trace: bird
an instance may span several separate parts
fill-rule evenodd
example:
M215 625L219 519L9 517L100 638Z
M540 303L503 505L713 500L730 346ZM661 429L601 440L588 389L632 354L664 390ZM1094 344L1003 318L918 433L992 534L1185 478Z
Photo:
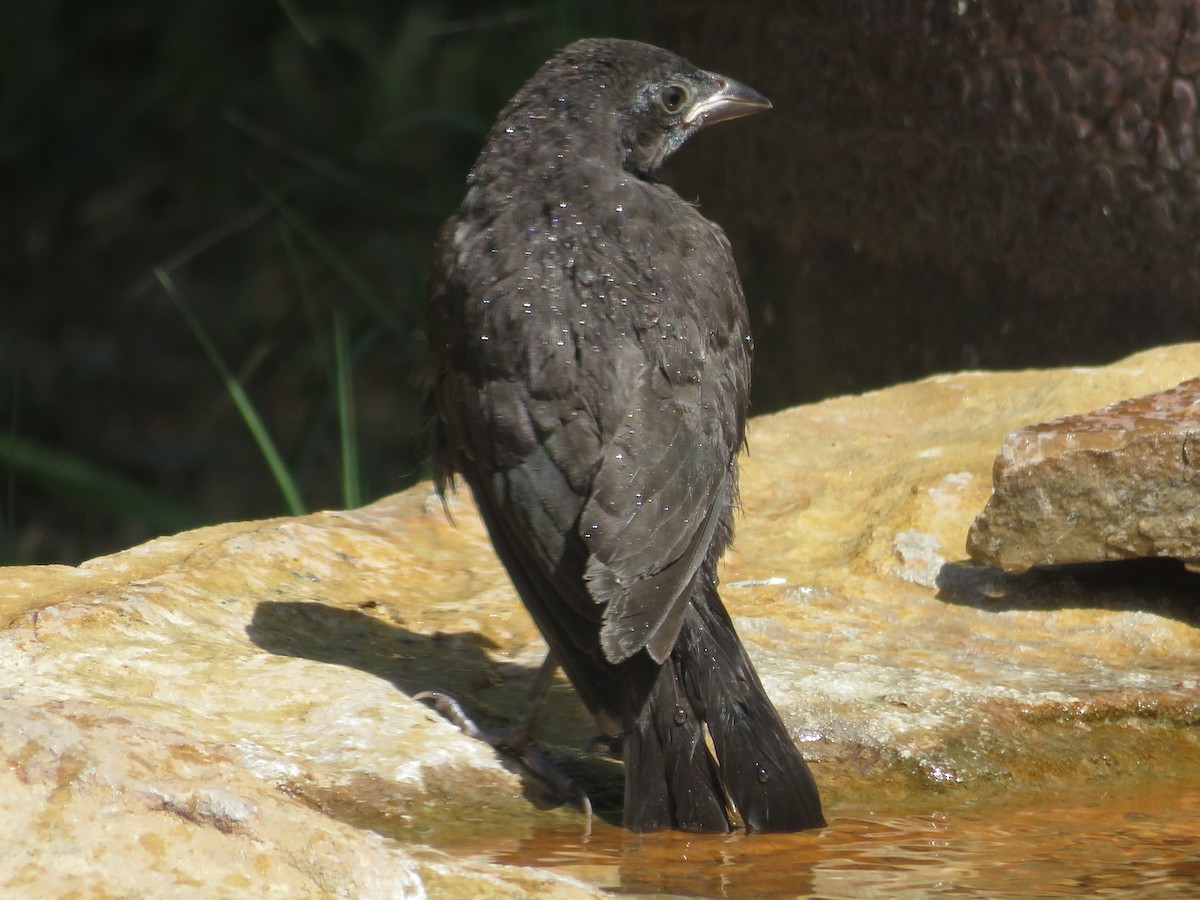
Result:
M467 179L464 200L442 228L429 279L424 384L432 430L434 484L444 500L458 478L469 488L499 559L550 649L539 684L559 665L603 732L619 741L625 776L623 826L631 831L792 832L825 825L814 778L767 694L718 594L717 563L731 540L738 495L738 456L746 441L752 350L747 307L729 242L722 229L655 176L666 159L700 129L771 108L765 96L731 78L705 71L666 49L635 41L593 38L572 43L543 64L500 112ZM514 742L527 741L532 712Z

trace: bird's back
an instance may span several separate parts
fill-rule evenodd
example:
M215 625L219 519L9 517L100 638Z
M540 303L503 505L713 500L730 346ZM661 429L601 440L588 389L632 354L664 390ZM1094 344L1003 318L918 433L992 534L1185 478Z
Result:
M807 827L820 819L810 776L767 699L716 593L716 563L730 540L737 489L737 454L743 444L751 358L747 312L729 244L720 229L647 172L724 104L763 109L763 97L645 44L597 41L574 45L546 65L501 114L469 179L464 203L445 227L430 289L428 385L434 415L436 476L443 489L456 472L468 483L495 547L520 596L581 697L604 729L627 736L627 822L633 827L727 828L723 782L705 748L703 722L732 754L779 774L771 795L783 798L789 782L803 802L779 801L773 814L755 769L733 782L757 829ZM691 107L674 106L674 90L696 93ZM703 798L697 808L671 811L685 797ZM706 670L721 659L728 685ZM664 780L666 768L677 772L674 788ZM775 761L760 761L769 746Z

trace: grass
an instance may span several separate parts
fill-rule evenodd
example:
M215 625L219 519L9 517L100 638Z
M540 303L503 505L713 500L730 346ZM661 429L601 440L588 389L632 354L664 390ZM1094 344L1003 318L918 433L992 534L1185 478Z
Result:
M179 531L199 524L194 511L97 462L47 445L11 434L0 435L0 466L14 477L26 479L53 494L68 497L75 503L95 509L133 518L163 533Z
M133 0L114 10L49 0L37 12L0 9L0 42L14 50L0 64L6 103L0 106L0 166L22 173L7 198L0 267L16 303L5 310L0 347L0 562L74 562L189 525L368 502L413 483L427 472L417 379L423 351L424 275L440 223L461 198L465 175L496 112L523 80L555 49L583 34L628 34L632 14L627 4L438 2L409 4L371 0L169 5Z
M290 515L303 515L306 511L298 489L264 422L244 389L227 365L209 335L193 312L182 299L174 283L162 269L155 267L155 275L169 298L178 310L197 340L213 368L220 378L269 468L282 495Z

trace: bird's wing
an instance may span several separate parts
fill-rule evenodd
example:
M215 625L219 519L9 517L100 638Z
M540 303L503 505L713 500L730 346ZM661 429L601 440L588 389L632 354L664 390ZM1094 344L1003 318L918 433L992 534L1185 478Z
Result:
M592 599L605 609L600 643L609 662L621 662L645 647L656 661L663 662L674 645L693 581L713 543L714 534L733 493L733 449L704 407L698 385L674 386L660 368L645 369L621 427L606 448L578 526L589 554L585 577Z
M451 219L444 228L441 250L430 280L429 353L426 375L434 440L434 474L440 491L451 487L453 473L460 473L470 487L493 541L525 602L552 646L569 656L596 651L595 634L603 615L582 581L587 554L576 528L603 448L598 426L573 374L573 353L539 337L544 327L531 316L513 315L500 304L472 302L468 282L486 275L459 271L451 238L458 223ZM522 268L514 267L516 274L504 271L495 294L519 309Z
M671 381L659 366L649 365L642 349L628 345L605 348L604 369L623 371L603 428L574 384L562 371L564 355L548 354L529 377L443 377L440 382L442 416L454 438L442 448L459 458L443 468L463 472L509 550L507 564L528 571L522 594L541 625L555 618L563 634L586 645L585 632L568 624L576 617L601 623L601 650L611 664L626 660L645 646L656 661L664 661L674 645L693 580L705 559L734 490L734 442L699 381ZM509 335L496 331L497 344L511 344Z
M728 246L721 232L680 201L675 218L679 252L655 251L648 241L613 231L607 248L591 262L582 247L574 250L576 269L591 268L607 276L585 290L558 255L564 243L545 241L475 256L494 267L478 274L461 272L448 244L441 265L452 277L434 286L445 320L431 319L431 352L442 361L435 364L443 460L438 472L463 472L488 515L494 542L502 531L510 560L530 575L521 593L552 644L566 638L585 651L596 633L575 623L599 623L602 654L611 664L625 661L644 647L660 663L670 654L698 571L713 547L719 553L729 537L719 535L736 491L734 459L741 442L748 363L740 288ZM598 310L618 295L632 298L620 321L607 312L567 316L578 304ZM477 283L487 283L502 302L466 302ZM647 288L646 272L658 279Z

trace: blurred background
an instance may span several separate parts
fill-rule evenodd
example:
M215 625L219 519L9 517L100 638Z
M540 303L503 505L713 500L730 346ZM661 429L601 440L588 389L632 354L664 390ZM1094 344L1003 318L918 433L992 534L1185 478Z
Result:
M260 3L24 0L0 8L0 563L75 562L199 524L365 504L428 475L417 388L425 275L439 224L461 200L464 178L498 109L545 58L577 36L612 35L652 40L759 88L776 102L775 112L702 136L675 159L666 177L728 230L738 255L757 332L754 413L952 369L1101 363L1153 344L1200 338L1200 172L1194 159L1200 53L1193 3L1078 3L1041 6L995 0L950 4L880 0L771 4L272 0Z
M40 0L6 4L0 14L0 160L4 196L0 250L0 562L73 562L196 524L357 504L402 489L426 474L426 440L420 426L415 376L420 363L425 274L438 228L461 199L465 176L498 109L546 57L581 34L630 32L626 4L456 2L411 4L380 0L282 0L258 3ZM158 266L249 399L300 497L289 501L197 334L153 271ZM343 387L352 395L353 421L344 424ZM354 455L353 486L342 476L347 452Z

